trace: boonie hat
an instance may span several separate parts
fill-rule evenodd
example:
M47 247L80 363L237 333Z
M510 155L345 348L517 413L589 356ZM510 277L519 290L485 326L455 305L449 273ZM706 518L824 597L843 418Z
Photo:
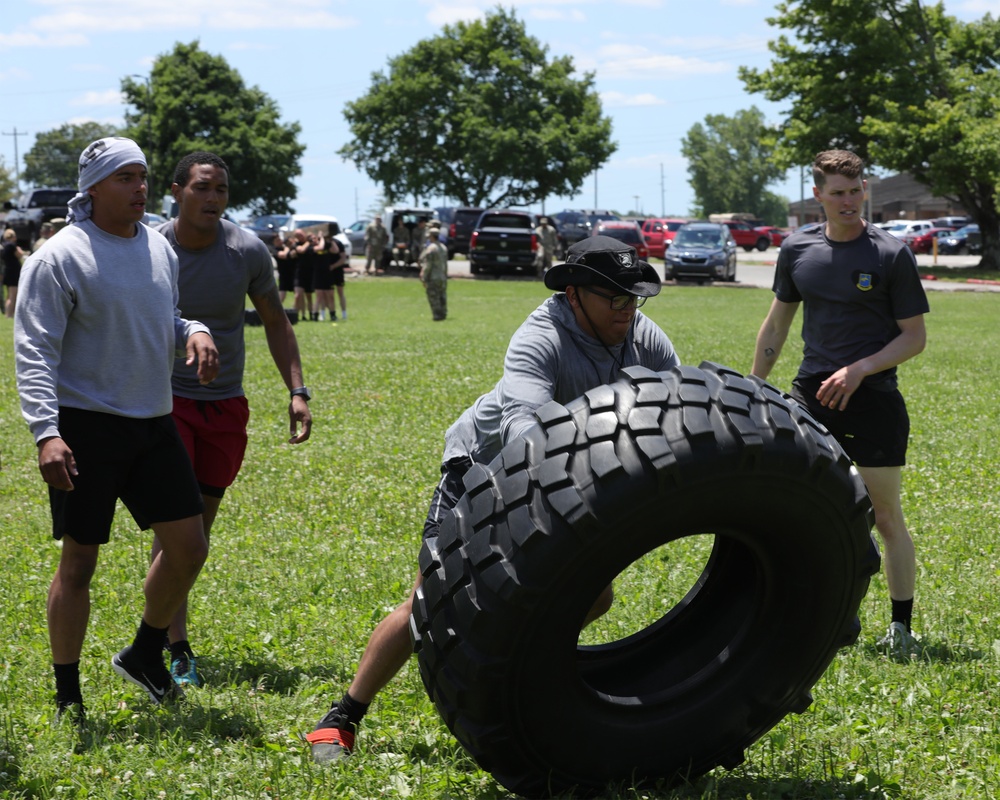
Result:
M655 296L660 292L661 282L656 271L649 263L639 260L634 248L612 237L597 235L581 240L568 248L565 263L554 266L545 273L544 282L547 288L561 292L569 285L603 285L630 294L645 297Z

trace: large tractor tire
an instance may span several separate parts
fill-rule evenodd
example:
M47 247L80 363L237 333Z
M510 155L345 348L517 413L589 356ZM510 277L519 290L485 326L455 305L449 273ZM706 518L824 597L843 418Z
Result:
M633 367L614 385L598 387L567 406L551 403L538 410L541 426L507 446L489 467L474 466L466 476L464 496L435 539L426 541L419 556L422 579L410 626L425 688L456 738L505 788L530 798L563 792L596 793L611 782L638 786L700 775L720 765L731 769L743 760L744 750L790 712L802 713L811 702L810 690L841 647L854 643L860 630L856 612L881 561L870 533L874 515L863 482L838 444L809 414L771 385L707 362L662 373ZM658 546L697 534L714 534L714 546L702 573L683 599L643 630L608 644L584 646L577 643L586 614L617 574Z

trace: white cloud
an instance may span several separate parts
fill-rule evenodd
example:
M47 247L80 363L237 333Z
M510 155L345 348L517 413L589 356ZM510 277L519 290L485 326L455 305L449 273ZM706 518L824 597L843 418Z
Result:
M585 14L577 8L563 9L564 8L547 7L543 8L531 8L525 15L526 18L534 21L545 22L570 22L579 23L586 22L587 18Z
M698 58L685 57L664 53L652 53L641 48L614 45L601 49L597 58L596 67L599 77L606 79L614 78L625 79L667 79L706 75L717 75L733 71L729 64L721 62L713 62Z
M10 33L0 33L0 49L25 47L38 48L54 48L74 46L83 46L87 44L86 36L76 33L58 33L54 34L45 32L39 33L21 30Z
M98 91L89 91L69 101L69 105L74 106L85 106L89 107L100 106L120 106L124 103L123 95L120 89L109 89Z
M467 22L485 17L485 9L473 3L459 2L452 4L440 2L434 2L430 6L426 16L428 21L435 26L451 25L461 21Z
M42 43L52 46L87 45L86 34L103 33L204 29L227 30L273 29L342 29L356 26L359 22L351 16L338 16L330 11L332 0L282 0L280 9L276 10L272 0L214 0L210 5L198 0L172 0L168 3L152 0L48 0L46 12L32 18L28 24L29 31L22 30L0 36L0 43L12 46L33 46ZM72 34L51 34L50 31L72 31Z
M644 106L654 106L666 104L664 100L657 97L651 93L643 93L632 95L627 95L623 93L615 91L608 91L601 94L602 105L607 108L637 107Z

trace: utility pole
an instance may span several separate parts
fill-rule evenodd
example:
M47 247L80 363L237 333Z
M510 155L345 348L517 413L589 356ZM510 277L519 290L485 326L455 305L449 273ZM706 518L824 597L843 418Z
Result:
M18 194L20 194L19 159L18 150L18 136L27 136L28 132L22 131L18 132L16 125L11 133L3 132L4 136L14 136L14 149L15 187Z
M634 212L636 214L640 214L639 202L640 196L638 195L633 195L634 201L635 201Z
M661 181L660 179L661 187L661 217L665 217L665 182L664 171L662 161L660 164Z

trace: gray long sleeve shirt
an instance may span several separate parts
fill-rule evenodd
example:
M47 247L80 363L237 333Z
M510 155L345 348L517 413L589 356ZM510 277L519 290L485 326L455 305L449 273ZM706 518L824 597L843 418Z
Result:
M668 337L655 323L637 311L625 342L608 350L597 340L580 330L565 294L559 293L549 298L531 314L512 336L505 358L503 375L493 389L479 398L446 432L443 462L466 456L480 463L489 463L508 441L522 434L536 423L533 411L552 400L567 404L596 386L612 382L619 377L617 359L623 367L638 365L657 371L668 370L680 362Z
M105 232L88 219L65 228L25 262L21 277L15 317L15 354L17 383L23 414L36 441L58 435L58 408L63 406L141 419L169 414L172 407L170 376L176 354L184 351L188 337L196 332L209 332L203 324L182 319L177 308L178 261L165 237L140 224L134 237L122 238Z

